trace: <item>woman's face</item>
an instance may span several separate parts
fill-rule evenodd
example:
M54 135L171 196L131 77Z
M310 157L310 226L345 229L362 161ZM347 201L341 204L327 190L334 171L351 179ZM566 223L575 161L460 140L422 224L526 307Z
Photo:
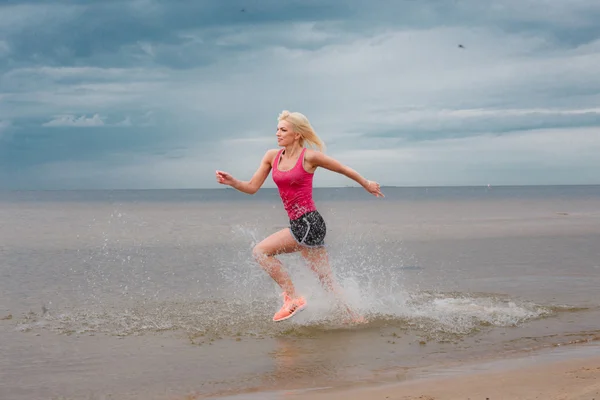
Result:
M276 137L277 135L278 146L287 146L291 145L301 137L293 131L293 125L287 121L283 120L278 123Z

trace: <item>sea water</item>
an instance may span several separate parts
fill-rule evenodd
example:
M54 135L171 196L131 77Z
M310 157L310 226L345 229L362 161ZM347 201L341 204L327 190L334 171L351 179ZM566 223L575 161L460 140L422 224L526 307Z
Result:
M599 339L600 331L600 186L536 186L520 187L383 188L386 198L375 198L360 188L314 189L317 206L327 222L327 247L331 267L349 305L366 317L366 324L347 325L344 314L297 253L279 256L309 307L290 320L275 324L271 319L282 303L281 291L252 258L252 247L273 232L287 228L287 219L276 190L264 189L252 197L229 189L201 190L71 191L0 192L0 399L188 399L265 390L339 385L345 382L371 381L414 368Z

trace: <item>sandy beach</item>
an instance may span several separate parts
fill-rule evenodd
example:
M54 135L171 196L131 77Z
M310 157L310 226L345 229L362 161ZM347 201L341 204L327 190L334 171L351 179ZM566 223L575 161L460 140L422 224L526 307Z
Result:
M400 383L358 386L341 389L321 389L299 394L290 393L282 394L280 398L299 400L341 399L350 400L377 399L400 400L531 400L535 399L554 400L600 400L600 345L570 349L561 355L550 352L505 360L497 360L487 363L455 369L448 369L428 374L427 377L412 379ZM403 379L400 372L397 379ZM254 398L265 398L258 396Z

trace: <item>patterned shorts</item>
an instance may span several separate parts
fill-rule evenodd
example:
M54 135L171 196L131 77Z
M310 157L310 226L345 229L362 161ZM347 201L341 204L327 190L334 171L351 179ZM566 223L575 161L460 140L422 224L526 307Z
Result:
M290 230L295 239L299 244L311 247L315 247L324 246L324 239L326 235L326 225L324 220L318 211L311 211L294 220L290 220Z

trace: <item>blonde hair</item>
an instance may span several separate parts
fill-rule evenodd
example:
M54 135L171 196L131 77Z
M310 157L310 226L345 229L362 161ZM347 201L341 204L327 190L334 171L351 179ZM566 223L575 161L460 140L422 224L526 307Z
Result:
M298 112L291 112L284 110L278 115L278 121L282 121L284 120L292 124L294 131L301 135L300 141L300 145L304 147L304 144L307 143L312 146L323 152L325 149L325 144L319 137L314 130L306 116Z

